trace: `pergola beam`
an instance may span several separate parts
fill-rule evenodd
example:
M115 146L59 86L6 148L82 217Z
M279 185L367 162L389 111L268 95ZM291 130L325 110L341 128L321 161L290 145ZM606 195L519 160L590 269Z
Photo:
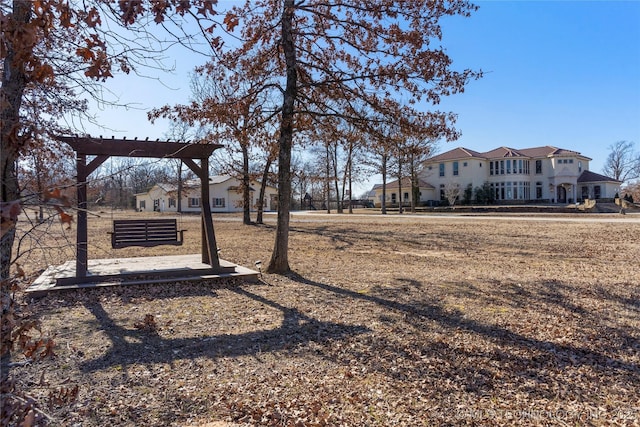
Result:
M102 155L124 157L161 158L194 159L198 159L209 158L213 151L224 146L217 144L207 144L138 140L93 138L89 137L63 136L56 136L55 138L70 145L76 152L91 155Z

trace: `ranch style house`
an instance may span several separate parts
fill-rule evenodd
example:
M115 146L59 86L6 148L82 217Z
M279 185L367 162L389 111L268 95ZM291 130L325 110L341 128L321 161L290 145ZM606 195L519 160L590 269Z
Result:
M495 204L541 203L564 204L582 202L587 199L613 199L620 189L621 181L589 171L589 158L575 151L549 146L531 148L517 149L502 147L486 152L480 152L460 147L432 157L424 162L419 173L419 205L429 205L438 204L445 200L446 190L452 186L459 188L459 198L462 199L465 190L470 185L473 190L472 202L475 200L475 190L487 184ZM398 182L394 181L386 184L386 202L392 205L398 201ZM408 180L403 179L402 192L402 203L408 205L411 201L411 188ZM370 194L376 206L380 206L382 199L382 185L375 185Z
M209 178L210 203L212 212L242 212L242 195L240 191L241 183L239 179L226 175L214 176ZM136 194L136 210L141 211L176 212L178 208L177 197L178 189L176 184L158 183L145 193ZM201 193L199 180L194 181L185 181L182 188L181 205L182 212L201 212ZM276 209L277 191L274 187L266 186L263 207L264 211ZM259 183L251 181L250 194L252 211L256 209L259 195Z

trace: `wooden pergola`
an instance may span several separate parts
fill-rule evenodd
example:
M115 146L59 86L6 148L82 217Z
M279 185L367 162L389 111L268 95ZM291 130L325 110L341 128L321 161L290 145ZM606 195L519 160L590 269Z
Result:
M59 279L58 284L65 285L84 282L87 278L88 258L87 195L87 177L112 156L169 159L180 159L199 177L201 184L201 219L202 241L202 263L210 266L209 273L227 273L233 271L233 267L221 266L219 260L210 204L209 183L209 158L214 151L224 146L217 144L204 144L184 142L155 141L132 139L105 139L101 137L57 136L56 139L70 145L76 153L77 173L77 201L78 205L77 222L77 244L75 277ZM94 156L92 160L87 163L87 156ZM199 160L199 164L195 160Z

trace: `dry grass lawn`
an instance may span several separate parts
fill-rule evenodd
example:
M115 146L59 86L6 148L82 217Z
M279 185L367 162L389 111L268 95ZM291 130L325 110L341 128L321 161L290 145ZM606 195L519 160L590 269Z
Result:
M616 214L607 222L566 221L598 216L562 216L550 222L524 217L483 218L479 217L293 215L290 237L291 276L264 275L264 283L191 283L137 286L56 293L28 303L26 316L37 318L56 343L56 358L14 368L19 382L61 426L207 426L252 425L284 426L579 425L638 425L640 417L640 225ZM268 217L265 226L243 226L237 216L215 216L214 223L223 258L251 268L256 260L268 261L274 240L274 218ZM188 229L185 246L111 250L108 241L111 212L90 220L90 258L103 258L200 252L198 217L184 216L179 223ZM20 250L32 249L21 261L27 273L73 258L73 229L62 236L59 224L53 224L37 243L24 239ZM46 406L51 390L79 385L76 403Z

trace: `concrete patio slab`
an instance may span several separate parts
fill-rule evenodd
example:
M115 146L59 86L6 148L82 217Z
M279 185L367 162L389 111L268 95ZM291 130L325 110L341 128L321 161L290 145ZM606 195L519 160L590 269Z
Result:
M258 281L259 272L219 259L223 272L214 273L210 266L201 262L202 257L199 253L192 255L182 255L88 260L87 278L75 279L76 273L75 260L67 262L61 265L49 267L24 291L33 296L42 296L49 292L63 290L100 287L181 282L183 281L216 280L227 278L237 278L250 282ZM71 281L76 283L64 283Z

